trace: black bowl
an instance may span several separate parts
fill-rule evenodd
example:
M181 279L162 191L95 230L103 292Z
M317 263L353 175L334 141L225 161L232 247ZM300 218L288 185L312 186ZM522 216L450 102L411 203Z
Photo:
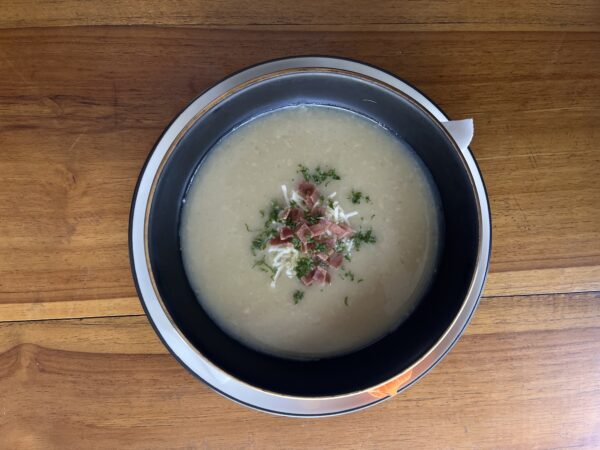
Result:
M339 396L366 390L392 379L420 360L442 339L458 316L472 290L477 267L481 265L480 251L482 238L480 195L474 185L472 171L454 140L432 114L408 96L379 80L340 70L316 68L288 70L258 77L229 89L196 115L173 141L156 172L146 212L146 236L147 256L156 292L174 328L210 363L243 384L278 395L308 398ZM428 168L439 192L444 223L441 252L436 272L429 288L412 314L392 333L362 350L341 356L311 361L292 360L261 353L234 339L215 324L201 306L186 277L180 247L179 226L184 197L194 174L216 142L236 127L267 111L298 104L330 105L354 111L383 125L408 143ZM483 264L487 269L487 256Z

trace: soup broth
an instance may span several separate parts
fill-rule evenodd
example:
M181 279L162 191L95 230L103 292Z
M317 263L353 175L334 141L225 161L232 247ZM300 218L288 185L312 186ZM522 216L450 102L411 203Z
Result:
M223 330L252 348L282 357L305 359L329 357L354 351L372 343L395 329L414 309L433 275L440 242L440 219L436 192L427 170L408 145L374 122L349 111L317 105L307 105L280 109L254 119L225 136L211 151L196 173L185 199L180 228L181 250L188 279L204 309Z

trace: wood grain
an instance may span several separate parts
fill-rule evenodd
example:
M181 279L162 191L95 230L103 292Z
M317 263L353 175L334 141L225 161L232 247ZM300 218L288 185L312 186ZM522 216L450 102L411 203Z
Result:
M33 0L4 0L0 16L0 28L93 25L155 25L246 28L344 31L419 30L500 30L600 31L600 5L594 0L558 1L549 2L541 0L503 0L491 2L483 0L465 2L460 0L436 1L413 0L409 1L382 0L375 2L361 2L350 0L319 1L265 0L258 2L247 0L186 0L174 2L155 0L109 0L102 3L76 0L63 0L52 2L41 2Z
M0 449L191 448L600 448L600 291L600 250L600 4L597 0L397 1L184 0L173 2L153 0L57 1L3 0L0 6L0 442ZM485 295L467 332L445 360L409 391L373 409L351 415L320 420L277 418L248 410L217 395L185 371L166 350L148 324L135 293L128 264L127 231L129 209L136 178L149 151L173 116L200 92L229 73L262 60L297 54L330 54L360 59L393 72L422 89L453 118L474 117L477 130L472 147L487 183L493 218L493 255Z
M0 169L0 321L140 313L128 265L127 230L130 202L137 175L153 144L172 117L203 89L235 70L258 61L291 54L326 53L358 58L394 72L426 91L452 118L475 117L476 137L472 146L488 187L493 217L493 255L486 295L508 295L599 290L600 286L600 147L600 33L312 33L235 31L170 28L65 28L0 30ZM48 302L60 302L53 306L38 306Z
M600 357L600 296L596 294L562 295L484 299L468 331L446 359L410 390L377 407L351 415L318 420L279 418L248 410L217 395L187 373L165 350L143 317L10 323L0 325L0 447L13 449L128 448L423 448L598 448L600 444Z

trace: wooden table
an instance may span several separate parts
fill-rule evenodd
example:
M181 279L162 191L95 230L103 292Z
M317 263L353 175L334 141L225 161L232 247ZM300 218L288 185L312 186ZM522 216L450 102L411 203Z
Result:
M104 2L0 0L0 448L384 448L600 448L600 4L597 0L407 1L239 0L169 1L108 0ZM388 69L421 88L453 118L474 117L477 133L472 147L487 183L493 216L493 259L483 301L464 337L445 360L409 391L375 408L346 416L317 420L278 418L248 410L218 396L186 372L167 352L152 331L136 297L128 264L127 227L132 190L145 157L169 120L203 89L234 70L269 58L316 53L353 57Z

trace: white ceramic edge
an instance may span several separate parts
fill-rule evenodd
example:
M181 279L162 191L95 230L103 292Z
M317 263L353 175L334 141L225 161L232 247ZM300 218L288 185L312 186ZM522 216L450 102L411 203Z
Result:
M327 57L295 57L265 63L242 71L222 81L202 94L187 107L168 128L157 144L142 173L132 207L131 227L130 232L132 261L140 295L152 322L165 343L183 364L215 390L229 398L250 407L275 414L297 416L320 416L341 414L370 406L381 401L366 391L333 397L307 398L286 396L261 390L233 378L215 366L196 350L174 326L154 291L148 268L145 246L145 215L153 180L162 160L173 141L195 115L213 100L239 84L264 74L287 69L307 67L320 67L353 71L379 80L392 86L413 98L441 122L448 121L447 117L430 101L416 89L387 73L373 67L350 60ZM442 337L427 354L404 372L412 371L412 377L399 388L398 393L410 386L434 366L452 347L468 323L477 304L485 281L490 253L491 225L485 188L477 166L468 148L461 150L478 194L480 229L479 258L474 277L465 302L456 318Z

